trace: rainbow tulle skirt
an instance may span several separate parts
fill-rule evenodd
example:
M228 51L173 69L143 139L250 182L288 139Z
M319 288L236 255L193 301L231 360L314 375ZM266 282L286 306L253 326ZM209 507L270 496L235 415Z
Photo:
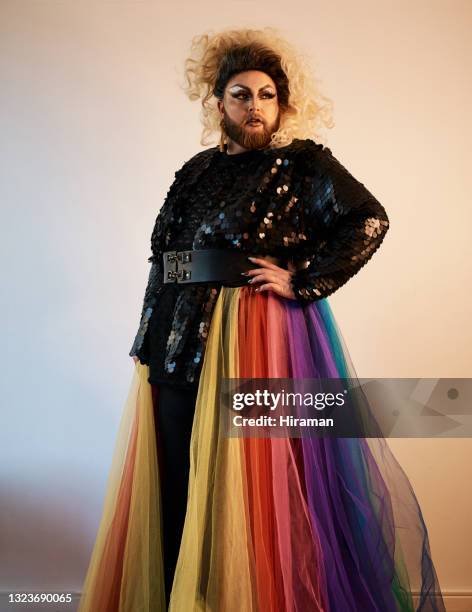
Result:
M305 306L279 297L274 292L256 293L252 287L222 288L213 313L199 384L191 441L187 510L169 607L170 612L342 612L445 611L444 603L431 556L427 530L411 484L383 438L257 438L227 437L222 430L219 405L221 381L225 378L349 378L356 374L326 298ZM104 509L83 590L79 612L165 612L159 472L152 394L147 367L137 362L121 422L106 494Z

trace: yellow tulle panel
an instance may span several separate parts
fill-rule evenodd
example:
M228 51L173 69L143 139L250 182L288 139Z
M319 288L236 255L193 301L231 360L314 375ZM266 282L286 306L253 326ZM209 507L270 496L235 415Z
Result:
M179 557L177 563L169 611L174 612L201 610L222 610L226 612L255 611L257 607L254 579L254 562L249 524L246 520L247 497L243 449L238 439L223 438L220 428L219 395L222 376L237 376L237 364L238 346L237 329L233 322L237 321L239 288L221 292L214 309L200 381L191 440L188 504Z
M153 612L165 609L165 603L161 535L160 491L156 449L152 394L148 379L149 367L138 363L136 367L121 421L111 467L102 516L84 585L78 612Z

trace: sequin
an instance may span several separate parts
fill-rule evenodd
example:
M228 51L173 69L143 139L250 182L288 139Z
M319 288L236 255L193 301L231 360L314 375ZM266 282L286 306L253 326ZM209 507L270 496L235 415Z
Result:
M289 146L250 152L241 159L221 153L216 146L196 154L178 170L155 222L151 238L152 261L139 326L130 354L150 365L150 382L166 381L192 386L198 383L213 312L220 290L219 286L163 284L162 253L169 250L228 248L262 255L269 254L294 263L297 271L292 274L291 283L295 298L301 306L315 300L326 298L344 284L364 266L381 244L389 227L389 220L383 207L367 189L346 170L328 148L309 140L295 139Z

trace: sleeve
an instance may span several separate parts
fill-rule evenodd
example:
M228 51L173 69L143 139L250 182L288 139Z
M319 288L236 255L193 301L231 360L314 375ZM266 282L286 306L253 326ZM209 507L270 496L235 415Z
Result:
M304 205L306 236L312 249L307 258L308 266L297 270L292 277L291 284L298 303L304 304L325 298L343 285L367 263L383 241L389 228L389 219L384 208L362 183L353 177L332 154L329 148L320 149L319 144L314 153L309 152L308 172L304 175L307 188Z
M160 266L158 262L154 260L154 255L147 260L152 262L148 277L148 280L145 292L138 331L135 338L130 352L129 353L130 356L138 356L142 362L147 362L146 354L142 352L145 347L144 342L145 336L147 331L150 318L154 308L160 276Z
M175 173L174 180L167 193L165 201L158 214L155 221L151 237L151 247L152 255L148 259L151 264L147 284L144 295L139 327L130 351L129 356L138 356L142 363L148 363L148 352L146 340L146 334L151 316L157 301L157 297L163 282L163 276L162 253L164 241L164 229L166 226L166 220L169 215L175 198L177 194L180 178L182 174L182 168Z

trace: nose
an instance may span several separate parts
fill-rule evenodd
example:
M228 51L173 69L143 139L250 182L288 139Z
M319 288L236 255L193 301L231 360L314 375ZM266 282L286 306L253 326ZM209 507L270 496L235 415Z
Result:
M252 98L250 103L248 111L254 113L260 111L260 105L258 102L258 100L254 100L254 98Z

